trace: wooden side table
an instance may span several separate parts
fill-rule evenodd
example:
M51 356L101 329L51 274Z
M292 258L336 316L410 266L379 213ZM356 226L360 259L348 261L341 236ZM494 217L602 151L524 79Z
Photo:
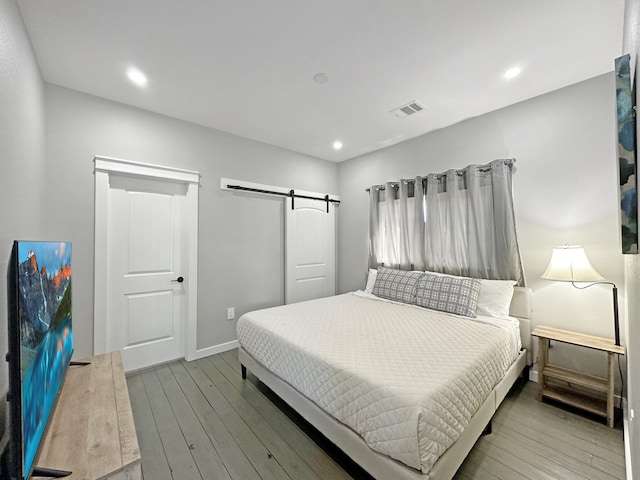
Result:
M538 401L545 397L556 400L606 418L608 427L614 427L614 355L626 354L624 346L615 345L614 340L609 338L595 336L539 325L530 334L538 338L539 351L538 356ZM607 378L597 377L557 366L549 363L549 340L576 345L602 351L608 353L608 371ZM557 385L551 385L546 381L550 378L566 382L573 385L577 385L593 391L606 393L606 400L595 398L571 388Z

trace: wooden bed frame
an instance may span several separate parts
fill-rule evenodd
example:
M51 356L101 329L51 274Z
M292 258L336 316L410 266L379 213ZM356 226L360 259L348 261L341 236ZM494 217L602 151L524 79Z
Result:
M451 479L489 423L495 412L519 376L524 372L526 381L528 366L532 364L530 327L532 290L528 288L516 287L510 308L510 314L519 319L522 344L523 349L502 380L493 390L470 421L462 435L438 460L429 473L425 474L387 456L372 450L357 433L328 414L286 382L271 372L240 347L238 353L244 380L248 369L260 380L353 460L374 477L382 479L445 480Z

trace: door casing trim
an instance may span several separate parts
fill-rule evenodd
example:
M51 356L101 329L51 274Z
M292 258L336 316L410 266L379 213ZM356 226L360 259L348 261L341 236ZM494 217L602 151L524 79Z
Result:
M109 186L109 177L113 174L137 176L181 183L186 185L186 216L185 220L186 238L185 246L187 259L185 276L188 280L185 284L187 298L186 305L185 346L184 350L186 360L198 359L197 344L198 239L198 197L200 176L198 172L101 156L94 156L95 205L94 228L94 343L93 348L95 355L106 353L107 345L107 257Z

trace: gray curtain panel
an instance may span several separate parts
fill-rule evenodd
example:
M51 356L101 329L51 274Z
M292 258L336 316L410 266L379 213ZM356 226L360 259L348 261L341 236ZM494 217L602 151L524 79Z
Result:
M517 238L512 190L512 174L514 159L500 159L484 165L473 165L458 169L370 187L370 234L369 267L375 269L380 263L393 268L423 270L477 278L515 280L521 287L525 284L523 268Z

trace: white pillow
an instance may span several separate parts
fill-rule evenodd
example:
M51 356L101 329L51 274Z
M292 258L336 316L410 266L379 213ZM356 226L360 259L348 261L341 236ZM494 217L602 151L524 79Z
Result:
M495 280L481 279L481 285L477 308L476 315L480 315L492 317L503 318L509 316L510 305L513 294L513 288L518 282L511 280ZM426 271L425 273L431 273L437 275L441 275L458 277L454 275Z
M372 292L375 282L377 275L377 270L373 269L369 269L367 282L365 290L366 293L372 293Z
M493 280L481 279L481 285L476 314L486 316L503 318L509 316L509 310L514 288L517 282L510 280Z

